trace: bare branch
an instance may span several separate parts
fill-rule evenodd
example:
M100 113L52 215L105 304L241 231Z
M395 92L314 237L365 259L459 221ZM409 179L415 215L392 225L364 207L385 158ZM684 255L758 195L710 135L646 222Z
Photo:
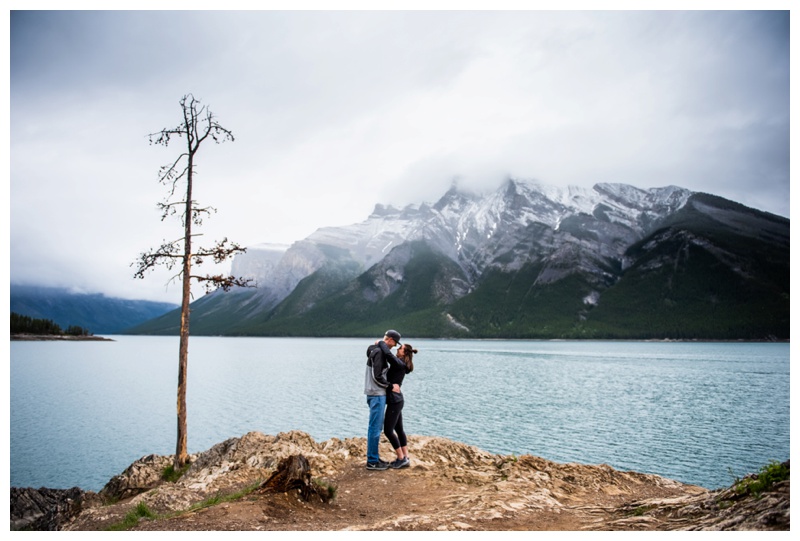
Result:
M181 250L181 243L172 241L174 242L165 242L156 250L140 254L138 261L131 264L131 266L137 265L137 269L133 277L142 279L147 271L152 270L156 265L163 264L170 270L178 261L182 260L183 256L180 252Z
M169 143L172 136L182 137L185 133L185 129L180 126L173 129L163 129L158 132L152 133L148 135L149 141L152 146L154 144L159 145L168 146Z
M203 215L210 216L218 211L213 207L207 207L199 208L192 206L192 220L194 224L198 225L202 225L203 221Z
M188 158L188 154L185 153L180 155L178 159L173 163L161 167L159 171L159 182L165 185L171 184L171 189L168 197L173 197L177 183L182 179L188 176L189 170L188 166L184 167L182 171L178 171L178 164L183 158Z
M240 253L246 253L246 248L232 242L229 242L227 238L222 239L224 240L219 241L211 248L204 248L196 251L193 255L194 258L212 257L214 262L218 264L224 261L233 255Z
M256 287L255 281L252 279L219 274L220 275L208 275L202 276L196 275L192 275L192 278L203 284L207 294L216 289L221 289L224 291L228 291L235 287L240 287L249 288Z
M209 206L207 207L199 207L193 206L193 212L198 213L204 213L209 214L216 213L217 211L218 210L214 207ZM193 201L193 204L196 205L197 201Z
M169 202L168 200L162 203L157 203L157 208L162 211L161 220L163 221L169 216L174 216L178 212L178 208L185 206L185 202L181 201L173 202Z
M178 282L182 277L183 273L182 269L181 271L174 275L170 277L166 284Z

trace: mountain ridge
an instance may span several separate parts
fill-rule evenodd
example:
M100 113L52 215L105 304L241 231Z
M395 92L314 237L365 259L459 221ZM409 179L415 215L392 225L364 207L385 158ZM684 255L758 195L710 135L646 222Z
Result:
M125 299L110 297L97 293L76 293L64 288L11 284L10 289L10 308L12 312L34 318L49 319L66 329L71 326L79 326L87 329L96 334L116 334L175 309L179 305L172 303Z
M481 195L452 186L435 204L408 205L401 209L379 204L365 221L347 226L321 228L287 248L273 249L262 265L235 259L233 268L258 282L258 289L213 294L193 304L192 331L199 334L314 335L333 333L376 334L398 321L408 322L408 331L419 336L559 338L788 339L788 284L789 220L718 197L673 186L645 189L623 184L600 183L591 188L553 186L509 177L495 190ZM638 324L618 315L634 299L612 294L615 289L628 290L651 300L648 307L639 302ZM131 330L136 333L163 333L174 314ZM713 285L715 272L728 289L720 290ZM662 267L669 261L676 271L668 275ZM690 317L685 323L677 322L681 310Z

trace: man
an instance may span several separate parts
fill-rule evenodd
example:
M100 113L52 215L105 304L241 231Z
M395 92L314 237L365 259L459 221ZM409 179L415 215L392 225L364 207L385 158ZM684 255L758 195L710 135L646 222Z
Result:
M365 377L365 393L370 410L367 440L367 470L387 470L390 463L380 460L379 449L380 434L383 428L387 389L391 391L400 392L399 385L390 384L386 378L390 363L394 358L390 349L398 346L401 338L400 334L394 330L387 330L382 341L367 347L367 365Z

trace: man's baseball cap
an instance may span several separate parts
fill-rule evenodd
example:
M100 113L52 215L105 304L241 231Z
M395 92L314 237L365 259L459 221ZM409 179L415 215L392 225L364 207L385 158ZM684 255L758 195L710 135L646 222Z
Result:
M388 330L385 332L385 336L392 338L396 343L399 343L401 339L401 334L394 330Z

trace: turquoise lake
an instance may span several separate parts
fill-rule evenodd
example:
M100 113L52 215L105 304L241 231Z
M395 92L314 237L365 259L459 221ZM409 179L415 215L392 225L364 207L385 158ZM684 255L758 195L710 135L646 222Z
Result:
M559 462L604 463L618 469L652 473L709 488L720 488L774 460L787 460L790 452L790 349L787 343L737 343L417 340L407 339L420 352L415 358L415 371L404 379L404 422L407 433L443 436L501 454L531 454ZM175 453L178 337L113 336L113 342L10 342L10 486L98 489L142 455ZM362 392L368 339L191 337L189 349L188 432L189 453L203 451L220 442L253 431L271 434L292 430L306 431L318 440L366 435L368 409Z

